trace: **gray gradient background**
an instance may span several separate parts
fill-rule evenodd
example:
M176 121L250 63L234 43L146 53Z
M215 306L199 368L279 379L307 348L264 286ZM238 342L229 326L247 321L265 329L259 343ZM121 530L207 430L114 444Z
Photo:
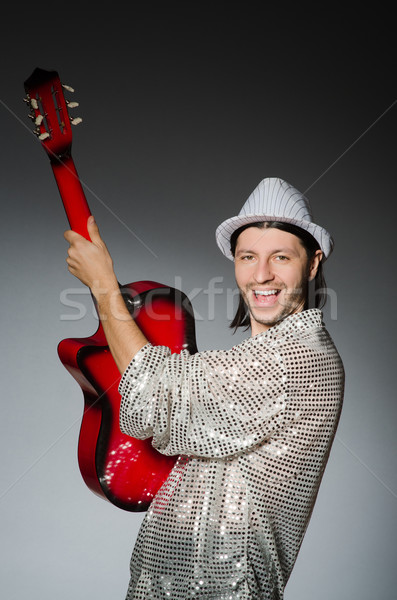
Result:
M13 599L104 600L124 598L130 555L143 514L123 512L90 493L79 474L76 451L83 404L81 390L60 363L55 348L63 337L91 335L96 329L89 298L65 267L66 244L61 235L68 226L47 158L29 129L23 98L23 82L36 66L58 70L63 81L74 86L84 124L74 131L73 155L91 207L115 261L120 282L149 278L180 287L191 296L197 315L198 348L229 347L244 337L228 331L226 290L234 288L232 264L221 255L214 242L214 230L222 220L235 214L263 176L281 176L309 195L316 220L332 232L337 248L326 266L327 283L335 292L325 314L326 323L341 353L347 373L346 396L340 425L312 518L286 592L285 600L389 600L396 597L395 539L396 521L394 342L395 326L395 161L396 101L394 46L388 30L389 14L360 13L350 20L347 15L282 10L270 13L263 2L238 6L170 3L160 13L155 4L143 9L114 2L101 12L78 5L37 4L3 9L1 48L2 73L0 114L2 134L1 305L2 330L1 490L1 598ZM78 289L70 298L86 304L87 316L76 321L76 309L61 303L61 294L68 289ZM222 278L213 305L206 291L213 277Z

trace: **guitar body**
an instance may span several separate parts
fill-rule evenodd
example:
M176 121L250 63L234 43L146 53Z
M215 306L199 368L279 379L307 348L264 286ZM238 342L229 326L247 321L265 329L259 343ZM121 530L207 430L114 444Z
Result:
M121 433L119 426L120 395L118 389L121 376L110 352L101 323L92 337L64 339L57 347L60 360L79 385L83 393L84 407L78 445L78 462L83 479L91 491L122 509L130 511L145 511L167 477L177 458L163 455L154 449L150 439L138 440ZM71 119L68 114L68 105L73 108L78 103L69 103L65 100L57 72L36 69L24 85L37 134L50 159L51 165L71 228L88 239L87 220L91 214L71 154L72 137L70 124L76 124L81 119ZM186 348L191 354L197 351L195 340L195 326L192 307L186 295L176 289L151 281L140 281L119 287L127 308L149 341L154 345L166 345L175 354Z
M107 345L102 326L99 325L97 332L90 338L66 339L58 345L58 353L63 364L80 386L83 392L85 404L78 445L78 460L81 473L86 484L93 492L125 510L136 511L146 510L152 499L168 475L176 458L162 455L153 448L150 439L138 440L121 433L119 426L119 411L121 399L118 390L120 375ZM172 352L179 352L183 349L188 349L190 353L196 352L194 332L194 321L188 299L179 291L151 281L141 281L121 287L127 306L139 326L152 344L168 346Z

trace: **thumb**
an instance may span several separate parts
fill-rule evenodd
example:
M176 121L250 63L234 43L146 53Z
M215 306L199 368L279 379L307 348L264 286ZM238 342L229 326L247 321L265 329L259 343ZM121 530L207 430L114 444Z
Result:
M91 240L93 243L102 241L101 237L99 233L99 229L96 223L95 219L93 215L88 216L87 225L87 230Z

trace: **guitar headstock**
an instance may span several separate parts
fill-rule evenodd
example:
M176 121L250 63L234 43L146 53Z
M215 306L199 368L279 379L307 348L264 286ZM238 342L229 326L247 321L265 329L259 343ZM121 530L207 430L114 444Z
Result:
M51 159L60 158L70 152L72 141L72 132L71 125L77 125L83 120L78 117L73 119L69 114L68 109L72 109L78 106L78 102L71 102L65 99L63 89L74 93L73 87L61 84L57 71L46 71L37 67L32 74L24 83L25 90L27 94L25 100L30 108L30 117L36 126L34 131Z

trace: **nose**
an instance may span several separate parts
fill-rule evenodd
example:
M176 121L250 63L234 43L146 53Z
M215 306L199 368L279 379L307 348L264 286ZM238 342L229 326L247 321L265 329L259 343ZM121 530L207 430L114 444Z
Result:
M274 278L274 274L268 261L264 259L260 259L256 264L254 275L255 280L258 284L262 284L268 281L272 281Z

